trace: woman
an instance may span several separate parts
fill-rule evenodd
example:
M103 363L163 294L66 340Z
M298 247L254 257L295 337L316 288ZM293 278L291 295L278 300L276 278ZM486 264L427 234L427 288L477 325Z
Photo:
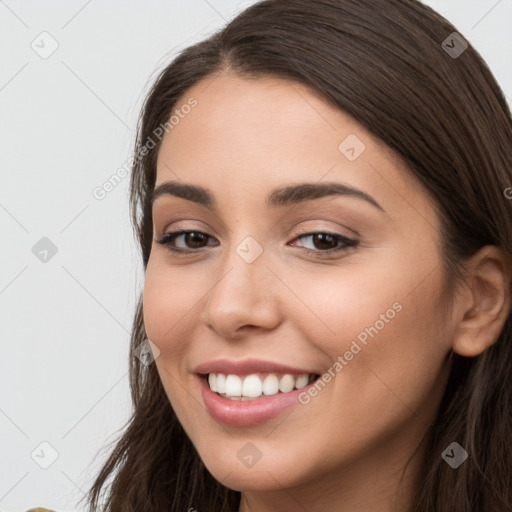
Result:
M132 218L143 256L146 283L134 318L130 366L134 414L88 494L90 507L97 508L102 490L107 495L101 511L374 511L447 512L512 510L511 431L512 417L510 293L511 289L512 209L505 190L512 185L512 120L503 94L482 58L445 19L416 0L266 0L250 7L205 41L185 49L157 78L144 104L136 143L131 185Z

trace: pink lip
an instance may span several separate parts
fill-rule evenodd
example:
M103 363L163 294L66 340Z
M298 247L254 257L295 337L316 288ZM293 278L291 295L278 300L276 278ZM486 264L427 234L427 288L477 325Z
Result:
M299 390L295 390L288 393L279 393L275 395L267 396L254 400L248 401L241 401L224 398L211 390L204 377L197 375L198 380L202 397L206 407L212 417L217 421L224 424L238 427L247 426L264 422L277 416L290 407L299 403L298 398L299 394L307 390L313 383Z
M304 374L317 374L318 372L305 369L299 369L276 363L254 359L248 359L237 361L231 361L224 359L213 360L199 365L193 372L200 374L219 373L229 374L246 375L253 373L285 373L297 375Z

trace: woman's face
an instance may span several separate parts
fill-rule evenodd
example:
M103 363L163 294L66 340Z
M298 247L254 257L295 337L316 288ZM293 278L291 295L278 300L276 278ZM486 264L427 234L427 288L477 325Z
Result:
M144 318L147 335L160 352L155 364L172 407L209 471L223 484L237 490L273 490L320 482L325 486L382 463L398 473L419 442L435 412L446 382L451 335L447 296L439 249L439 225L431 199L394 152L347 114L331 106L305 86L274 78L242 79L227 73L208 78L187 91L172 113L177 115L162 143L157 162L156 197L153 204L154 239L147 268L144 295ZM206 188L211 199L199 192L188 198L168 184ZM168 233L181 230L193 232L167 239L167 245L157 243ZM206 375L213 373L212 386L225 394L210 390ZM326 193L327 187L338 187L338 193Z

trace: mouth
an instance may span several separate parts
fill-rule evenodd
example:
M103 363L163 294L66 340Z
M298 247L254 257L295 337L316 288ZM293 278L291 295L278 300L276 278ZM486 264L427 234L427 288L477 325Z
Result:
M248 358L242 360L218 359L202 363L193 370L196 377L200 393L206 409L214 420L223 424L236 427L250 426L265 422L284 413L284 411L301 404L301 395L314 385L321 375L318 370L301 366L288 366L275 361Z
M300 395L316 382L320 375L316 374L288 374L270 373L266 374L252 373L247 375L214 373L196 374L201 396L206 409L210 415L216 422L232 427L249 427L266 422L281 415L287 410L300 404Z
M315 382L321 376L318 374L300 374L268 372L253 373L246 375L235 374L213 373L199 374L212 392L225 399L240 401L253 401L260 400L277 395L288 394L301 389Z

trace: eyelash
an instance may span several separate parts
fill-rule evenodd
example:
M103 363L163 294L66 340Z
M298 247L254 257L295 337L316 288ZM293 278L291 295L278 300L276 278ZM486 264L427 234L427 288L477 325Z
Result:
M338 242L344 244L333 249L323 250L316 250L303 248L305 253L322 257L347 250L355 247L360 243L356 240L354 240L339 234L325 231L318 231L312 232L299 233L295 239L311 236L319 234L326 235L333 237ZM183 255L201 252L206 248L194 249L190 250L173 248L171 244L178 236L191 233L198 233L211 238L208 234L198 230L177 230L165 234L158 240L156 242L166 247L168 250L177 255Z

